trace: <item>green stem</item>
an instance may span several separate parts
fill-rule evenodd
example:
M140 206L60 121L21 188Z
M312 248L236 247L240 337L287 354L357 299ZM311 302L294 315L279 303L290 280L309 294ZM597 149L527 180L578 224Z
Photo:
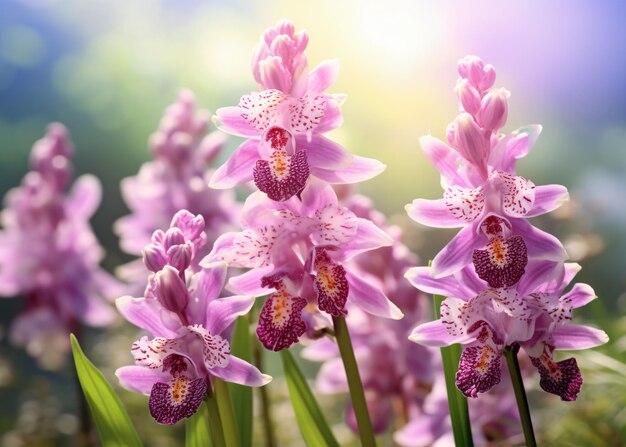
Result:
M239 436L237 425L227 384L217 377L213 377L212 380L214 388L225 440L227 447L240 447Z
M273 427L273 423L270 409L271 405L267 389L267 387L257 387L257 391L260 395L261 399L261 415L263 422L265 441L266 447L276 447L277 444L275 438ZM263 361L262 357L263 353L261 349L259 341L255 337L253 341L254 354L255 365L259 370L263 371Z
M342 316L338 317L333 317L334 330L347 378L354 411L356 417L359 434L361 441L362 447L371 447L376 446L375 438L370 418L362 384L357 365L345 317Z
M523 430L527 446L534 447L537 445L533 429L529 406L523 383L517 356L520 345L516 344L511 347L505 347L504 352L514 391L517 403Z
M226 447L226 443L223 430L216 396L209 383L209 391L208 389L206 400L208 412L208 420L212 439L215 447Z

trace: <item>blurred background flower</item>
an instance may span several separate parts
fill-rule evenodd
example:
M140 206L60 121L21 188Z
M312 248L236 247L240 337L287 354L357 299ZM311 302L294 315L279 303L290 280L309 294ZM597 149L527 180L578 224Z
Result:
M537 225L564 240L571 256L584 267L578 280L592 284L600 298L579 316L605 328L614 341L597 353L581 356L580 365L587 379L580 401L571 405L537 394L532 404L543 411L541 433L547 444L574 445L620 445L626 440L624 412L609 395L626 395L626 385L617 372L626 361L626 321L618 316L626 312L626 233L624 196L626 192L626 88L622 87L626 74L626 7L618 1L596 3L581 1L474 2L389 0L381 2L351 0L304 2L274 1L124 0L4 0L0 8L0 195L19 183L26 171L29 151L50 121L62 122L69 128L76 150L74 172L95 174L103 183L103 203L92 221L96 234L108 252L104 265L110 270L132 258L121 252L111 224L128 212L120 195L119 180L136 173L141 163L152 158L147 143L163 112L183 86L196 92L198 106L212 110L238 101L242 92L257 89L250 71L251 52L263 30L285 17L311 34L308 55L311 65L335 56L341 63L341 73L331 92L349 95L342 109L346 123L331 137L358 155L377 158L387 164L387 170L361 188L392 221L405 229L404 243L428 261L453 233L416 227L403 216L403 206L415 197L434 198L440 196L438 173L418 148L418 137L429 132L441 139L458 103L452 87L456 79L456 60L467 54L476 54L498 68L498 83L511 91L507 132L525 124L541 123L545 128L532 153L519 164L518 174L532 177L537 184L560 183L569 188L572 201L552 217L542 219ZM64 445L78 426L71 384L38 369L26 355L7 344L7 326L20 310L20 300L0 301L0 429L2 445ZM137 334L127 327L106 339L98 332L87 332L86 349L110 378L114 369L127 361L125 348ZM177 433L152 426L140 396L122 394L149 445L166 445ZM222 156L222 161L242 140L231 138ZM266 373L275 375L275 357L268 353ZM341 409L330 412L333 423L342 424ZM275 420L294 415L280 405ZM286 397L277 385L274 398ZM336 398L321 403L333 407ZM309 364L312 378L316 367Z

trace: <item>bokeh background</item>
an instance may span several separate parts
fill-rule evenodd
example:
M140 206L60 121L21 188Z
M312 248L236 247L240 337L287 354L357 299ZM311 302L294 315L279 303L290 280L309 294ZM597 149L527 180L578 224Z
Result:
M532 398L542 437L551 445L622 445L626 440L626 318L626 146L626 8L620 1L420 2L408 0L296 2L292 1L110 0L0 0L0 195L19 183L26 171L30 146L43 135L47 122L59 121L67 125L76 148L76 174L93 173L103 182L104 200L92 223L108 254L104 265L111 270L129 259L120 251L111 227L115 219L127 213L119 192L119 180L134 173L151 156L146 145L164 110L183 86L196 92L199 105L210 110L237 103L241 95L257 88L250 71L250 55L264 29L285 17L310 33L308 56L311 67L327 57L341 60L341 75L331 91L347 93L343 126L332 135L355 153L380 159L388 165L385 173L361 186L361 191L371 196L380 210L406 229L406 241L425 262L452 236L444 231L432 231L408 222L402 207L416 197L434 198L440 196L438 173L420 152L418 137L429 132L441 138L457 110L455 61L467 54L476 54L497 67L497 84L511 90L508 131L527 124L541 123L545 128L532 154L520 163L519 173L539 183L562 183L570 189L571 203L538 224L564 240L572 259L584 265L579 280L591 283L601 298L576 316L603 328L613 337L609 346L578 356L587 382L577 403L560 403L554 396L538 395ZM0 301L0 446L67 445L78 424L71 367L59 376L39 368L33 360L7 343L6 326L21 307L19 299ZM85 343L91 358L109 374L130 359L126 349L135 332L125 326L114 335L92 332ZM150 445L174 445L176 432L156 428L148 419L144 398L120 391ZM341 398L321 400L338 426L339 434L349 441L350 435L341 428ZM288 404L278 404L277 426L294 428ZM267 362L271 374L281 369L271 355ZM273 392L278 403L285 396L279 385ZM227 149L232 150L240 141L232 137Z

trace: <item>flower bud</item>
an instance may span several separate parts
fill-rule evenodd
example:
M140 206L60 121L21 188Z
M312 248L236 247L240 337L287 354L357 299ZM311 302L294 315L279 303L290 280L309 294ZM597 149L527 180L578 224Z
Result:
M205 228L205 222L203 216L199 214L195 215L186 210L180 210L173 217L170 226L173 227L182 232L185 240L190 241L197 247L203 245L206 241L206 236L204 232Z
M508 115L508 107L507 100L510 94L506 89L501 88L499 89L490 91L483 99L477 116L478 122L483 129L494 132L503 127L506 122Z
M193 254L193 247L191 243L187 241L187 243L170 247L167 252L167 256L169 259L169 264L175 268L179 271L183 271L187 269L190 265Z
M495 68L491 65L485 65L481 58L475 56L466 56L458 62L457 67L458 72L461 77L468 80L479 92L483 92L491 87L495 81Z
M185 237L182 230L176 227L172 227L167 230L164 241L163 246L165 250L169 250L173 246L177 245L181 245L185 243Z
M481 104L481 100L479 92L473 87L467 79L460 79L457 83L456 91L460 101L464 110L472 115L476 115L480 108Z
M156 274L156 284L155 293L158 300L164 308L177 314L182 313L186 308L190 298L186 285L180 277L178 270L170 266L165 266L161 271Z
M475 122L471 115L467 113L462 113L455 119L455 137L457 150L466 160L476 165L477 169L483 169L482 174L486 175L485 161L488 155L489 141L485 136L483 131Z
M167 259L161 248L151 244L144 248L143 253L143 262L147 269L153 272L157 272L163 269L163 268L167 263Z

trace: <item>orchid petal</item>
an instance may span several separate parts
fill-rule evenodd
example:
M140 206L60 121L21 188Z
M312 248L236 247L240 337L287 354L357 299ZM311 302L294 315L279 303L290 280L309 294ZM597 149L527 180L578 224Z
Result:
M224 298L219 298L209 303L206 314L206 330L214 335L218 335L222 333L233 324L237 317L247 314L254 304L255 298L251 296L232 296Z
M209 187L216 189L230 189L237 185L251 181L253 178L253 171L255 163L260 159L258 148L259 144L259 140L247 140L238 147L227 161L214 172L210 181Z
M381 317L397 320L403 318L403 312L383 293L381 289L370 284L359 276L347 270L346 275L349 285L349 298L352 303L370 314Z
M567 301L574 308L578 308L584 306L593 300L598 297L592 287L584 283L578 283L573 286L572 290L561 298L562 301Z
M465 226L466 222L454 216L450 211L446 203L445 199L432 200L420 199L415 199L411 204L404 206L410 218L423 225L438 228L453 228Z
M535 200L532 209L524 216L527 218L538 216L552 211L559 208L563 203L569 200L569 194L567 188L561 185L543 185L535 187Z
M86 219L90 218L97 209L102 197L102 187L100 182L96 176L86 174L79 177L75 182L68 198L68 215L73 218Z
M307 161L311 167L317 167L325 169L335 169L346 168L352 164L354 156L343 147L337 143L318 134L312 136L310 140L303 135L296 135L296 146L297 150L305 150L307 155Z
M558 325L554 330L552 334L552 342L554 349L565 350L575 350L592 348L609 342L609 337L604 331L587 326L572 324L566 324L564 325Z
M267 295L275 291L262 286L262 278L271 274L274 270L275 266L271 265L266 267L261 267L252 269L241 275L230 278L227 288L230 291L237 294L249 295L257 297Z
M220 130L226 133L247 138L260 136L261 132L248 123L242 116L240 107L232 106L230 107L225 107L217 109L214 121Z
M314 93L322 93L336 81L339 71L339 61L335 59L333 60L326 60L317 65L309 74L308 78L307 91Z
M361 253L383 247L391 246L394 241L389 235L369 220L361 218L356 218L357 226L356 233L353 238L342 247L343 249L344 259L349 259Z
M450 147L440 140L430 135L424 135L419 140L422 149L426 155L437 168L441 174L447 181L448 183L462 186L466 186L465 183L458 174L458 154Z
M568 255L565 249L559 240L555 237L535 227L526 221L519 219L511 220L513 227L513 233L523 237L525 243L526 243L529 259L539 259L555 261L563 261L567 259Z
M171 374L163 372L159 369L153 369L143 366L131 365L133 366L125 366L117 369L115 373L119 380L121 386L129 390L141 393L146 395L150 394L153 385L158 382L163 382L169 380Z
M235 383L247 386L256 387L265 385L271 381L272 377L262 373L254 366L237 357L231 355L228 364L224 367L217 367L209 370L211 374L227 382Z
M471 290L467 290L460 281L453 276L449 276L437 279L433 278L430 267L415 267L410 269L406 272L405 277L414 287L426 293L448 297L453 297L468 300L476 295Z
M436 278L441 278L453 274L472 262L473 249L481 248L482 243L481 238L476 234L475 223L460 230L457 234L434 258L431 265L431 274Z
M167 338L174 338L178 335L163 323L162 318L162 314L164 310L157 300L153 299L139 298L135 298L127 296L116 299L116 306L120 313L131 323L148 332L154 336L159 336Z
M332 184L347 184L356 183L368 180L378 175L387 167L379 161L374 159L357 156L353 156L353 163L348 167L335 170L332 170L311 166L310 170L312 175Z
M444 325L441 320L435 320L430 322L419 325L412 331L409 337L410 341L423 345L433 347L439 347L448 346L460 342L460 337L454 336L450 334Z

